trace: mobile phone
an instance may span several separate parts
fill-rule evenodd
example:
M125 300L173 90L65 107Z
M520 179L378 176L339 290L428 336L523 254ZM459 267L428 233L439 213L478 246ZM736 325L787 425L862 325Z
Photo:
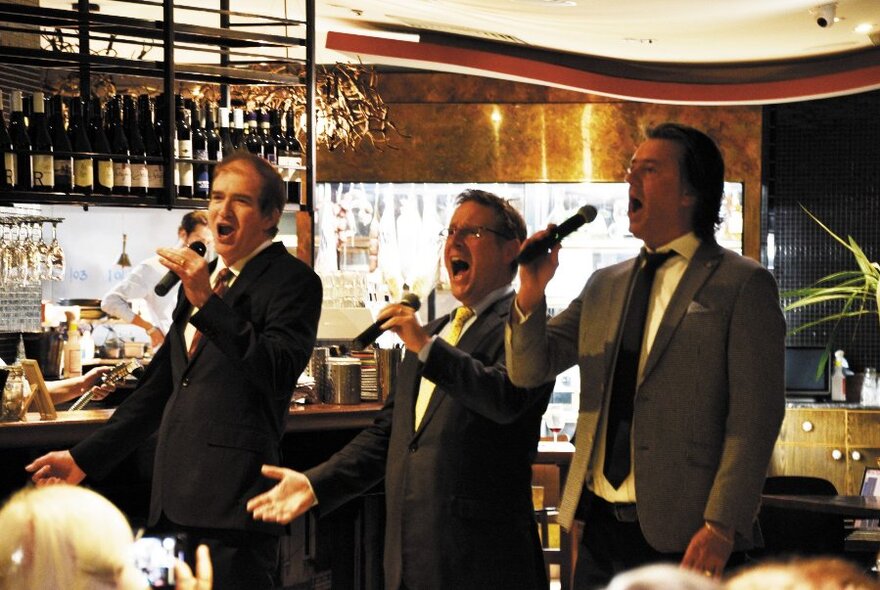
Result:
M144 535L137 538L134 545L134 557L135 565L144 575L151 588L172 588L176 586L174 567L176 558L185 560L185 536L181 534L170 533L159 535Z

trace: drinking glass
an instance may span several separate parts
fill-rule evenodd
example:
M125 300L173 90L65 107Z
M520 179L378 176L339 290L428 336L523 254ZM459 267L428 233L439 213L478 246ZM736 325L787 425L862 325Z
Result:
M553 434L553 441L554 443L558 442L558 435L562 430L565 424L565 419L563 411L561 408L550 408L545 415L545 419L547 427Z
M877 405L880 400L880 394L878 394L877 372L875 368L869 367L864 370L864 376L861 393L861 405L872 406Z
M52 240L49 246L50 250L49 257L50 273L50 280L59 281L63 280L65 272L65 254L57 238L57 222L52 221Z
M51 263L50 256L51 250L50 246L43 237L42 224L35 224L35 233L38 232L37 237L37 244L40 260L40 280L52 280L51 273Z

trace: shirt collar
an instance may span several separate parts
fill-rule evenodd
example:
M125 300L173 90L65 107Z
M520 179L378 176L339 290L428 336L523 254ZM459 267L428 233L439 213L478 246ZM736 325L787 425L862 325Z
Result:
M688 263L691 260L700 246L701 242L694 232L689 232L669 242L660 246L655 250L645 247L646 251L650 253L659 252L665 252L673 250L679 255L685 258Z
M478 316L499 300L513 292L513 288L511 284L507 284L494 290L489 293L472 308L475 313L475 317Z
M255 248L251 253L237 261L232 266L228 267L234 277L237 277L243 270L246 264L258 254L264 250L272 244L272 239L268 239ZM223 259L224 258L217 256L218 263L212 275L213 278L218 274L222 268L227 268Z

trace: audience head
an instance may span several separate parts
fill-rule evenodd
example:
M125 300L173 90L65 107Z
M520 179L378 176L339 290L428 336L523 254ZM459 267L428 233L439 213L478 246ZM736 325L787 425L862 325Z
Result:
M841 558L829 557L796 558L786 561L767 561L743 568L730 577L723 588L729 590L880 590L880 582L863 572L857 565Z
M723 587L719 582L712 578L701 575L694 571L682 568L678 565L667 563L657 563L636 568L619 574L612 579L606 590L719 590Z
M14 494L0 511L0 590L51 588L70 590L141 590L145 588L144 578L135 568L131 559L132 531L124 515L110 502L95 492L77 486L57 485L41 487L28 487Z

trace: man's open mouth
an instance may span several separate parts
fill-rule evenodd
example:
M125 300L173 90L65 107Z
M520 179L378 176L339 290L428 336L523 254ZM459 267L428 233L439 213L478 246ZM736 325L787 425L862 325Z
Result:
M231 225L225 224L218 224L217 229L220 236L226 236L232 233L234 229Z
M643 203L639 199L635 198L630 198L629 204L629 208L630 212L635 212L639 210L643 207Z
M451 268L453 276L457 275L468 270L470 264L462 260L451 260Z

